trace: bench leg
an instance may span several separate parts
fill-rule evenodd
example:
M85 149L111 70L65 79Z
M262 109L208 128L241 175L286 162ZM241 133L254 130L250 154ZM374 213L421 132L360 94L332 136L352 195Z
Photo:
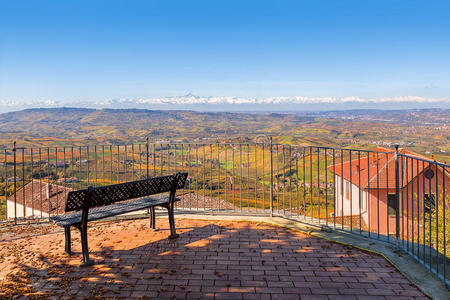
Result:
M154 230L156 229L155 226L156 225L155 218L155 207L151 207L149 210L150 214L150 228Z
M81 225L79 228L81 236L82 250L83 257L81 266L83 267L86 266L90 266L94 264L94 263L89 257L88 243L87 232L87 226L85 226Z
M70 226L66 226L65 228L64 226L65 236L65 252L69 255L71 255L71 235Z
M169 221L171 236L170 234L169 239L173 239L178 237L179 236L176 232L175 225L174 217L174 213L173 204L172 206L168 205L167 207L168 211Z

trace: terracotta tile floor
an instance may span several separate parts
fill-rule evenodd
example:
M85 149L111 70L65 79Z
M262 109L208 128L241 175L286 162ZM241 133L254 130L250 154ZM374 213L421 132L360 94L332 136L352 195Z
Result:
M176 241L168 240L168 223L166 219L157 219L158 232L150 231L147 220L93 223L88 231L90 250L97 265L80 269L80 246L78 232L73 231L73 256L69 257L63 253L64 244L63 231L52 225L12 227L13 232L3 229L0 235L0 298L25 294L32 298L34 293L46 297L63 298L117 298L200 299L205 298L228 299L426 299L422 293L381 257L290 230L261 223L191 220L178 218L176 222L180 236Z

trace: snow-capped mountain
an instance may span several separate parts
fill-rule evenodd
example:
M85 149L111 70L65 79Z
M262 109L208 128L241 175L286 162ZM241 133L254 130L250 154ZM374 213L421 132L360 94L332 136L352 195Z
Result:
M237 97L200 96L197 96L190 93L183 96L156 98L131 100L129 99L117 99L108 101L103 104L120 103L153 104L187 105L200 104L281 104L288 103L293 104L316 103L347 103L351 102L366 103L388 103L392 102L405 103L413 102L422 103L432 103L450 101L450 99L440 98L428 98L416 96L389 97L371 98L349 97L335 98L337 97L304 97L300 96L288 97L247 98Z
M385 97L371 98L353 97L308 97L302 96L253 98L225 96L200 96L189 93L182 96L151 98L129 99L114 99L103 101L64 101L48 100L26 101L0 101L0 112L4 112L17 110L25 108L50 107L60 107L64 106L94 108L131 108L154 109L171 109L192 110L215 111L265 111L318 110L354 109L363 108L368 109L373 108L394 109L417 108L428 108L432 107L441 108L450 108L450 98L429 98L417 96Z

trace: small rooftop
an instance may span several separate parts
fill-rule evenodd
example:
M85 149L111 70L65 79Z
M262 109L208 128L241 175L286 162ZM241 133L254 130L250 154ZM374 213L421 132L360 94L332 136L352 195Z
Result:
M41 212L55 214L64 214L65 201L68 193L73 190L69 187L50 183L48 181L42 180L35 180L29 182L21 188L14 194L8 197L8 201L14 202L14 195L16 198L16 202L22 205L25 201L25 206L34 210L38 214L37 212Z

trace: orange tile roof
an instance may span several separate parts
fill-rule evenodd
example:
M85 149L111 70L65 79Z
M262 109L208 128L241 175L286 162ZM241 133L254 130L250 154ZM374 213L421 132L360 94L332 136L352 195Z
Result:
M35 213L42 210L43 213L60 214L64 214L65 203L68 192L73 189L59 185L49 184L50 188L49 200L47 198L46 187L48 183L45 181L34 180L28 183L23 187L16 191L16 198L17 204L23 205L25 198L25 206L34 209ZM14 194L8 197L8 201L14 201Z
M359 159L354 159L333 165L328 167L328 170L345 179L362 188L395 188L395 150L382 147L377 147L373 150L379 153L372 153ZM405 186L414 178L424 170L428 168L429 163L416 160L405 162L405 160L400 160L400 169L404 169L400 173L403 177L400 184L401 187ZM399 149L399 153L407 156L421 159L427 161L432 162L434 161L424 156L405 149Z

